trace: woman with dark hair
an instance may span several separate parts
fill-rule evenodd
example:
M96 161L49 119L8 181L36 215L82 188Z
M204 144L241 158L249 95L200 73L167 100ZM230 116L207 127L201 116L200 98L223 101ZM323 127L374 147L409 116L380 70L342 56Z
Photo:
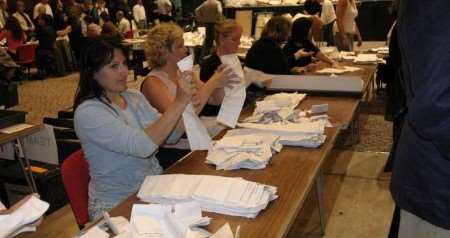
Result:
M321 52L312 42L312 31L311 29L313 22L311 18L303 17L295 20L292 26L292 31L291 36L287 44L283 48L284 53L294 59L291 63L290 68L299 67L306 67L305 70L310 70L315 68L311 61L313 56L318 59L329 64L333 67L339 67L339 65L334 61Z
M90 179L89 190L89 215L92 220L101 215L103 211L109 210L119 202L138 190L145 177L149 175L161 174L162 170L155 156L159 146L166 141L177 141L181 135L180 129L180 118L186 106L191 101L193 85L187 83L192 74L186 73L176 82L176 94L171 105L163 114L159 114L139 91L127 89L128 69L124 51L121 46L99 40L88 47L84 53L80 66L80 79L74 102L75 113L74 118L75 131L80 139L84 153L89 164Z
M288 41L291 30L291 23L287 18L280 16L275 16L269 20L262 31L261 38L252 45L247 54L245 61L245 65L250 68L262 71L269 74L284 74L297 73L296 68L291 69L290 64L295 60L292 55L289 56L284 53L281 46ZM301 56L304 52L299 52Z
M8 52L15 61L16 57L16 51L19 46L26 42L26 35L22 29L19 22L18 21L15 17L10 17L7 21L5 27L0 33L0 40L3 40L5 37L8 48L7 49Z

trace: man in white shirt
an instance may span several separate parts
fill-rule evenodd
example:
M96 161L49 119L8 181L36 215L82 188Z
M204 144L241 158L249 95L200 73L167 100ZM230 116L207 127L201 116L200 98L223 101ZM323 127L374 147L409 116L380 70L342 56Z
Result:
M29 16L24 10L25 10L25 2L24 4L23 0L19 0L17 1L16 2L16 11L12 16L16 18L18 21L23 31L27 33L27 34L34 31L35 29L34 23L33 22Z
M123 11L120 10L116 12L116 16L117 22L118 32L120 32L124 37L125 35L125 34L131 30L131 28L130 21L124 17L124 15Z
M36 19L39 14L39 8L43 7L44 9L45 7L45 14L49 15L53 17L53 13L51 8L49 4L48 5L48 0L42 0L34 6L33 15L33 19Z
M141 29L145 28L147 20L146 15L145 9L142 3L142 0L137 0L136 4L134 5L132 10L134 19L140 29Z
M320 15L323 25L323 33L322 31L323 36L323 40L326 42L328 46L333 46L335 45L334 41L333 30L333 26L336 19L336 15L333 4L330 0L318 0L320 4L321 2L322 8L321 15Z

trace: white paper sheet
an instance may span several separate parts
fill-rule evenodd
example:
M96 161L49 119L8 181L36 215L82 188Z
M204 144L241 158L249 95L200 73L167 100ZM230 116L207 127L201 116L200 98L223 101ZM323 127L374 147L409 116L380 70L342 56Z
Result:
M239 81L239 84L235 85L232 89L225 87L225 96L222 103L217 119L217 121L229 127L234 128L236 124L243 107L246 95L246 84L242 67L238 57L236 54L226 55L220 56L221 62L231 67L236 75L237 77L229 80L235 81Z
M80 238L108 238L110 237L109 234L102 230L97 226L93 226L95 227L90 228L85 234L79 237Z
M212 145L212 141L205 126L204 126L196 113L192 103L189 103L186 108L182 115L185 129L189 142L190 148L192 151L197 150L205 150L209 149ZM193 56L192 54L179 61L177 64L179 68L182 72L192 70L193 68Z
M13 133L21 131L26 129L29 128L33 127L34 125L27 124L23 123L22 123L20 124L19 124L4 128L0 129L0 133L9 134L13 134Z
M210 237L213 238L234 238L234 236L230 226L229 223L226 223L215 233Z

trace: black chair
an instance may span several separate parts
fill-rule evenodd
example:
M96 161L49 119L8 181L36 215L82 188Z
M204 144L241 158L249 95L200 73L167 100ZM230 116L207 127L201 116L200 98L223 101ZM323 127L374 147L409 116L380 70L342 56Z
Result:
M65 139L78 140L78 138L74 130L69 128L63 128L56 127L52 128L54 129L55 138L58 139Z
M54 118L46 117L43 119L43 123L51 125L55 127L67 128L74 129L74 123L72 119L60 119Z
M58 119L73 119L74 117L74 112L72 111L59 111L58 114Z

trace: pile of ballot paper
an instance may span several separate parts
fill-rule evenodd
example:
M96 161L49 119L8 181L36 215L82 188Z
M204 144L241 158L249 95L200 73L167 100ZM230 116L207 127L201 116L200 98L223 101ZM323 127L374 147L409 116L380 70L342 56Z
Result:
M383 60L378 58L376 54L358 54L354 60L354 63L359 64L376 64L383 61Z
M361 70L361 68L357 67L348 66L344 66L341 68L329 68L331 67L321 69L321 70L316 71L317 74L340 74L350 72L355 72Z
M238 127L251 129L234 135L232 131L229 135L242 136L241 133L258 134L268 134L275 135L279 137L278 141L283 145L298 146L311 148L315 148L323 144L326 138L324 134L326 126L329 126L328 116L325 114L328 110L328 105L315 105L310 111L302 111L296 108L300 101L306 97L306 94L288 93L281 93L268 96L262 101L256 102L256 107L252 116L248 117L238 124Z
M241 178L232 178L216 176L201 175L167 174L168 175L147 176L138 192L137 197L143 201L164 204L171 204L179 202L195 201L199 203L202 210L212 212L235 216L240 216L250 218L255 218L261 210L265 209L269 202L277 198L277 191L276 187L271 186L245 180Z
M34 196L30 196L28 200L23 204L19 207L10 213L0 215L0 237L13 237L20 233L25 232L36 231L37 221L42 217L49 207L49 203L45 202Z
M281 151L282 146L279 142L280 137L273 134L265 133L260 133L256 134L250 133L237 133L233 131L241 131L241 129L234 130L229 130L223 138L215 142L214 146L208 151L206 162L215 165L217 170L231 170L243 168L250 169L262 169L266 167L274 153Z

